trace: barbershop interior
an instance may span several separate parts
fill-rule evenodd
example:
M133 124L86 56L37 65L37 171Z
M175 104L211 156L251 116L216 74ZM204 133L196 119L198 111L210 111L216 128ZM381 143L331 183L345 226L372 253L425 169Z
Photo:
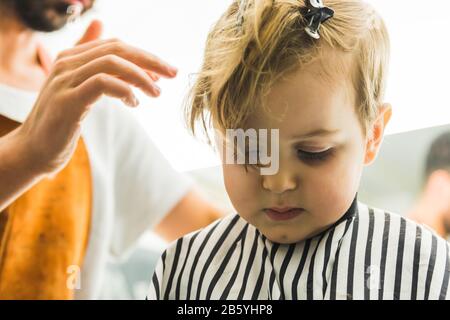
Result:
M13 82L8 74L7 59L0 63L0 116L25 126L29 117L43 122L46 118L32 113L41 100L58 101L50 96L58 90L57 78L80 69L70 81L89 71L95 60L88 55L100 54L123 40L122 55L114 68L125 62L133 72L111 71L118 87L128 81L139 106L131 107L118 93L100 92L92 109L86 108L80 121L81 133L86 149L82 149L79 142L72 156L79 159L86 150L90 167L91 185L81 178L81 166L71 157L58 170L27 187L0 207L0 299L62 299L141 300L149 296L149 286L160 280L161 256L168 247L174 253L176 239L207 226L218 218L236 213L251 194L250 186L241 185L244 195L231 192L226 185L240 184L234 177L224 177L221 157L208 132L200 129L192 135L186 120L186 105L192 102L189 90L207 90L197 80L209 65L204 63L208 47L218 43L208 36L230 5L240 1L239 11L247 12L263 0L198 0L192 1L170 0L42 0L42 7L35 1L0 0L0 16L18 8L37 11L18 14L18 21L33 20L40 11L50 15L61 8L74 10L62 25L45 31L37 24L31 41L39 43L39 60L48 66L48 82L21 86L21 77L27 74L31 77L37 72L21 73ZM379 150L370 162L362 166L357 198L366 205L397 214L426 227L442 239L443 248L450 239L450 103L449 99L450 45L448 41L450 2L443 0L429 2L419 1L364 0L381 15L390 34L390 59L383 101L388 102L392 113L380 128L383 134L379 139ZM335 1L307 0L312 27L316 18L328 13L324 8L329 5L334 11L334 17L328 17L316 31L324 41L333 35L326 25L340 22L339 6L331 7ZM23 206L38 201L29 197L44 197L36 188L59 180L55 193L37 206L21 211L20 200ZM90 216L74 211L74 218L52 219L47 216L70 214L65 207L73 187L73 206L82 211L87 202ZM9 40L9 18L0 17L0 57L10 57L2 42ZM132 76L140 79L149 76L157 85L158 95L150 96ZM327 181L326 164L308 165L308 172L320 173L319 180ZM30 31L11 47L24 46L23 55L34 49L25 43ZM166 62L176 68L176 76L163 71ZM58 252L71 245L76 258ZM197 215L214 211L209 218L187 215L195 211ZM66 134L64 129L53 129L54 135ZM177 259L178 252L167 255L167 260ZM60 275L50 275L54 261L58 261L54 272ZM333 200L337 193L323 189ZM34 210L43 212L41 219L33 215ZM60 233L60 246L52 247ZM243 24L253 16L243 14ZM20 108L8 110L19 100ZM166 224L158 226L169 211ZM58 74L58 65L68 70ZM67 184L69 174L76 182ZM281 208L271 210L284 216ZM58 223L65 224L58 234ZM287 164L281 157L280 168ZM6 135L0 122L0 134ZM53 118L67 128L64 121ZM88 61L76 63L85 56ZM83 93L75 98L83 101ZM339 176L348 176L351 169ZM181 260L174 267L182 268ZM182 245L181 254L188 250ZM33 29L31 21L26 27Z

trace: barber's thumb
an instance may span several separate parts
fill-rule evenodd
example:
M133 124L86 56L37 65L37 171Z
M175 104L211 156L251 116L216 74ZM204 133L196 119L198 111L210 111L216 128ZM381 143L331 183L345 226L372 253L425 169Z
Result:
M103 26L100 20L93 20L90 24L81 38L76 44L77 45L83 44L100 38L103 30Z

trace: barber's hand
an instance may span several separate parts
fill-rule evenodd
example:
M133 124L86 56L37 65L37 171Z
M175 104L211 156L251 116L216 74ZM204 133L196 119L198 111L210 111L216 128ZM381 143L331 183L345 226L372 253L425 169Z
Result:
M98 20L93 20L88 27L83 35L78 41L75 45L76 46L92 41L100 39L103 31L103 27L102 23Z
M121 100L130 107L136 107L138 102L130 86L138 87L149 96L157 98L160 94L160 90L154 82L161 76L168 78L176 77L177 70L155 56L138 48L133 47L115 39L105 40L97 40L102 27L94 24L89 27L82 39L80 44L59 54L54 64L50 74L40 93L31 113L19 130L21 139L27 143L25 148L30 159L30 164L37 170L45 174L54 174L63 168L71 158L80 135L81 122L85 118L91 107L103 94Z

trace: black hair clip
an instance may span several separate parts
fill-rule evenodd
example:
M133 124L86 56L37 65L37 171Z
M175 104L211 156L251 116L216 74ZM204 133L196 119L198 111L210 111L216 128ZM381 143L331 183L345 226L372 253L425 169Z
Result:
M305 28L306 33L310 36L315 39L319 39L320 37L319 31L321 24L331 18L334 14L334 10L328 7L325 7L322 0L306 0L307 6L307 12L303 15L307 22L307 26Z

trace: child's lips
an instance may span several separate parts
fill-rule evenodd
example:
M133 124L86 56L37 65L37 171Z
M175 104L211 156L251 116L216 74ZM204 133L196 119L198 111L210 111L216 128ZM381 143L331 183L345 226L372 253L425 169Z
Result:
M306 211L302 208L294 207L271 207L273 208L268 208L264 209L264 211L269 218L275 221L283 221L292 219L300 215Z

